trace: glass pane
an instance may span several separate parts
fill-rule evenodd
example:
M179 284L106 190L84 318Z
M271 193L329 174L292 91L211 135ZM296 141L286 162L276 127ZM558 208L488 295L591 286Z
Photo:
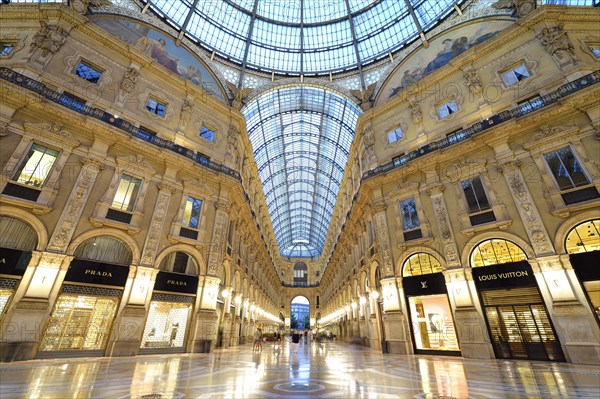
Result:
M409 298L409 303L410 307L414 338L417 349L448 351L456 351L460 350L457 339L451 311L449 305L447 295L430 295L432 296L413 297Z
M135 203L141 184L141 179L140 179L126 175L123 175L121 179L116 193L115 194L111 208L131 212L134 210Z
M109 336L118 303L118 298L75 295L62 294L58 299L53 312L48 322L44 336L40 345L40 351L69 350L77 349L82 350L95 350L104 349Z
M574 253L585 252L600 250L600 219L589 221L580 224L571 230L567 236L565 245L567 253L572 254Z
M581 186L588 185L589 181L582 167L574 155L570 147L566 147L561 149L544 155L544 157L558 185L561 190L566 190Z
M188 198L185 205L183 219L182 223L184 226L196 229L199 227L200 216L201 210L202 201L191 197Z
M185 334L191 310L191 304L186 303L182 303L151 301L150 306L141 344L141 348L160 348L183 347L185 339Z
M501 239L493 239L491 240L486 240L475 247L471 255L471 267L485 266L519 261L527 259L526 255L522 249L515 244L509 241Z
M6 306L10 300L10 299L15 291L11 289L0 289L0 319L3 315L3 313L6 308Z
M41 187L44 183L58 156L59 152L54 150L52 150L37 144L33 144L30 149L18 170L15 177L15 181L24 184L31 185L35 187Z
M416 207L416 203L414 198L410 198L412 199L405 200L401 202L401 208L404 230L410 230L415 229L420 227L420 223L417 212Z

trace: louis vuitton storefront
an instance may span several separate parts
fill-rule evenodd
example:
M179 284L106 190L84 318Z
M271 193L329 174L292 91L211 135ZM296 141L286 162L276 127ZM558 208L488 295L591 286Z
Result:
M410 323L415 353L425 354L461 355L452 313L449 302L445 279L439 261L429 254L423 253L417 253L408 258L403 265L403 287L409 312Z
M564 356L552 323L532 269L523 250L513 242L502 239L493 239L482 242L474 248L470 258L474 282L479 295L496 358L565 361Z

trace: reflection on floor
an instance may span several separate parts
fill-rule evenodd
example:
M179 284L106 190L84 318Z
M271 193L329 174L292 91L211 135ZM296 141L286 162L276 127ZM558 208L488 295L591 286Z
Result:
M250 344L205 354L152 355L127 358L92 358L26 361L0 365L0 395L3 399L16 398L46 399L91 398L176 399L183 398L405 398L434 399L471 398L600 398L600 369L592 366L577 366L564 363L466 359L450 357L384 355L366 348L337 343L294 345L286 341L282 344L264 343L262 352L253 352Z

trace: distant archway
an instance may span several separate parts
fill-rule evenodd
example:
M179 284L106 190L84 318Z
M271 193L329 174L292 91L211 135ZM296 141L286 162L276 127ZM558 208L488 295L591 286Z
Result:
M290 327L292 330L297 329L301 330L310 329L310 303L308 299L304 296L297 296L292 299L291 303L290 322Z

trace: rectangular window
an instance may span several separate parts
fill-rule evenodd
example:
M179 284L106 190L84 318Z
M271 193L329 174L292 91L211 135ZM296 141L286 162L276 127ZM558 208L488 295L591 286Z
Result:
M0 56L6 56L10 54L13 50L14 49L14 45L9 43L1 43L0 46Z
M199 133L200 137L209 141L214 142L215 138L215 132L205 126L202 126Z
M590 49L595 58L600 59L600 45L596 45L594 46L590 46Z
M402 129L399 127L389 132L388 133L388 143L391 144L401 139L402 139L403 135Z
M437 109L438 115L440 119L441 119L445 118L458 111L458 107L455 100L450 100L438 106Z
M482 183L480 177L471 179L460 182L469 208L469 213L480 212L491 208Z
M111 208L123 211L133 212L135 204L140 188L142 180L141 179L130 176L124 174L121 178L119 185L112 202Z
M97 70L86 62L81 61L75 70L75 73L81 78L91 83L98 83L102 74L103 73Z
M401 210L404 230L412 230L420 227L420 223L416 208L416 203L414 197L409 199L405 200L400 203Z
M182 224L184 226L198 230L200 218L201 213L202 201L192 197L188 197L185 205Z
M523 63L518 65L503 72L501 72L501 76L505 85L507 87L517 83L531 76L531 74Z
M47 178L52 167L58 157L59 151L53 150L37 144L33 144L17 171L13 179L20 183L37 187L41 187Z
M590 184L590 182L583 168L575 156L570 147L565 147L544 155L544 158L548 165L561 191L567 190Z
M166 108L166 104L163 103L151 97L149 97L147 101L146 108L149 111L159 116L163 117L165 114Z

